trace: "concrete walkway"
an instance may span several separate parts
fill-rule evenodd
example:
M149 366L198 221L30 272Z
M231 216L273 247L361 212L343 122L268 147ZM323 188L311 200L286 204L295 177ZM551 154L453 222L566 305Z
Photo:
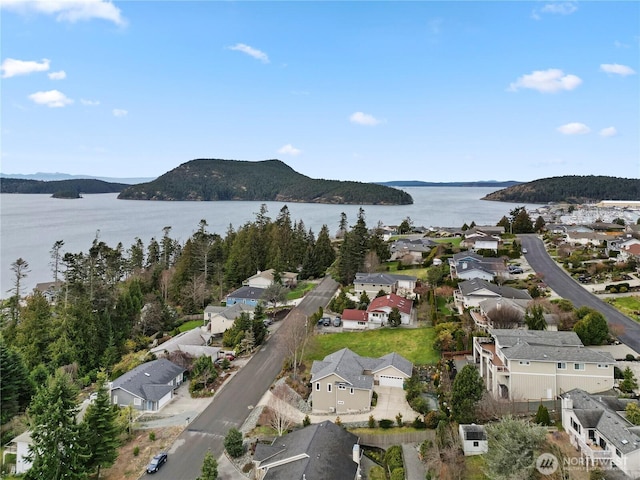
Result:
M408 444L402 444L402 448L405 474L405 478L412 480L412 479L421 480L426 477L426 471L425 464L420 460L419 453L419 444L415 443L410 443Z

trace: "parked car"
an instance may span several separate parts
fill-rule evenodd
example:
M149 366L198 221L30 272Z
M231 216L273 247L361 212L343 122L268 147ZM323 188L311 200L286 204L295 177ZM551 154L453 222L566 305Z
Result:
M167 462L168 457L167 453L163 452L153 457L153 458L146 468L147 473L156 473L160 469L163 464Z
M331 325L331 319L328 317L323 317L323 326L327 327Z
M521 267L517 266L509 266L509 272L513 274L519 274L523 273L523 269Z
M334 318L333 323L334 327L339 327L341 324L341 317L342 316L338 315Z
M522 251L521 249L522 254L527 254L528 252L526 248L522 248Z

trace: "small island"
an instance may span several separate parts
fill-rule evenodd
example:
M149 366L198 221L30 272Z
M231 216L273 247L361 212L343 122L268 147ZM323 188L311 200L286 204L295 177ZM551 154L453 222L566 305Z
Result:
M52 194L52 198L65 199L77 199L82 198L82 195L77 191L70 190L67 190L63 191L59 191Z

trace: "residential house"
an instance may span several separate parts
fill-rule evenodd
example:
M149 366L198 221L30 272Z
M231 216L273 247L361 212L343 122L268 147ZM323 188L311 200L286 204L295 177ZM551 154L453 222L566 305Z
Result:
M510 287L506 286L499 286L478 278L462 282L458 285L458 289L454 293L454 300L460 312L467 308L477 308L482 301L492 298L501 298L527 300L533 299L528 292Z
M379 326L378 324L374 325L369 323L368 313L366 310L346 309L342 313L342 318L343 328L347 330L364 330L370 328L376 328Z
M31 432L27 431L17 436L6 444L3 453L3 465L7 465L6 460L6 454L16 454L16 459L15 468L12 473L19 474L25 473L31 468L32 462L28 459L29 449L32 443Z
M141 365L126 373L109 383L111 403L120 406L132 405L134 409L145 411L158 411L173 398L174 392L182 383L186 369L175 364L166 359L158 359Z
M37 283L34 289L41 293L50 304L54 304L57 296L60 292L64 282L57 280L59 281L49 282Z
M414 276L383 273L362 273L360 272L356 274L354 281L354 291L356 295L361 295L364 291L370 299L374 298L381 290L387 293L401 294L407 296L413 296L417 280Z
M466 231L466 235L477 234L482 234L486 236L499 237L506 232L503 226L489 225L476 225L476 226Z
M574 245L584 245L601 246L608 238L607 234L603 233L595 232L585 232L585 233L568 230L566 233L566 241Z
M626 404L633 400L625 400L610 396L594 395L580 388L576 388L561 394L562 402L562 425L565 431L569 436L571 443L579 452L583 462L588 467L599 466L606 470L618 469L630 478L638 478L640 474L640 426L635 426L626 419L624 413Z
M401 238L391 243L390 248L391 255L390 260L398 260L407 261L411 264L419 264L423 262L426 255L428 255L435 244L431 239L421 237L416 239L406 238Z
M178 334L161 344L157 345L150 349L150 353L154 354L158 357L164 356L177 351L183 352L195 357L199 357L205 355L216 359L221 348L208 346L212 336L206 327L197 327L195 328Z
M526 313L532 301L523 299L511 299L499 297L501 298L491 298L480 302L479 309L470 311L469 313L477 326L485 330L497 328L526 328L524 322ZM558 316L554 314L542 313L547 325L546 331L558 331ZM510 326L504 325L504 316L500 316L501 309L510 309L513 313L513 317L517 317L518 321Z
M484 454L488 452L488 443L486 431L483 425L469 424L459 424L459 434L462 445L462 448L465 456L468 456Z
M275 269L270 269L263 271L259 271L254 275L243 281L243 285L258 288L266 288L274 283L275 275ZM297 285L298 273L288 272L280 272L280 282L286 287L293 288Z
M256 287L243 286L238 289L227 295L226 300L226 305L229 306L239 303L255 307L260 301L265 289Z
M209 331L213 335L218 335L223 333L228 329L232 327L236 319L240 317L242 313L246 313L252 318L256 307L245 303L234 303L225 307L209 305L204 309L204 321Z
M258 443L253 458L257 480L325 479L338 480L356 480L360 478L360 465L361 453L358 437L328 420L317 424L311 425L276 438L270 445Z
M404 381L412 376L413 364L398 354L391 353L379 358L361 357L346 347L327 356L321 361L314 361L311 372L312 398L312 413L344 413L365 412L370 410L374 384L403 389Z
M413 321L416 314L413 308L413 301L394 294L390 294L384 296L378 297L371 301L367 309L368 317L369 322L373 325L383 326L388 324L389 315L396 307L400 315L402 325L409 325Z
M491 250L497 252L501 242L500 236L493 236L478 232L471 234L467 232L460 244L461 247L476 250L484 250L482 249Z
M468 251L464 251L453 255L449 260L450 270L451 277L467 280L478 278L488 281L494 281L498 276L503 277L507 277L507 269L503 260L498 258L490 257L485 257L476 253Z
M571 331L541 331L510 329L492 329L489 337L474 337L473 357L488 391L496 398L503 398L512 400L547 399L555 398L561 393L578 387L590 393L606 391L614 386L614 366L616 362L610 353L597 351L584 347L576 333Z

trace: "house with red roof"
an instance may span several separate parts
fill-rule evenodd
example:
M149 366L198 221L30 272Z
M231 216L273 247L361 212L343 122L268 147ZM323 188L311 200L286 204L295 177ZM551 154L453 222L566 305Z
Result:
M377 328L387 325L389 315L396 307L400 313L402 325L407 325L414 321L416 314L413 308L413 301L395 294L391 293L387 295L375 298L369 305L366 311L364 310L345 309L342 314L343 325L345 329L363 330Z

